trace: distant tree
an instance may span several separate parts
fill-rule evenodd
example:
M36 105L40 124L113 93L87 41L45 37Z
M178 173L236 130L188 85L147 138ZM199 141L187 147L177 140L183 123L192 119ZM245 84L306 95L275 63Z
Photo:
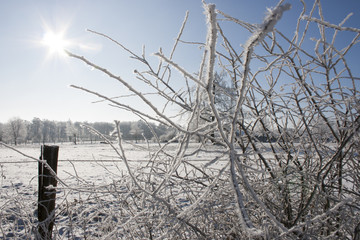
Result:
M3 141L4 135L4 126L1 122L0 124L0 141Z
M140 127L140 122L132 122L131 126L130 135L132 135L134 140L135 140L136 144L137 143L139 139L140 140L143 133L143 131Z
M115 126L114 125L113 123L103 122L95 122L93 125L94 129L95 129L100 132L100 133L104 135L109 136L112 131L113 131Z
M43 120L42 123L43 123L42 125L42 129L41 133L42 135L42 139L43 145L44 143L49 141L50 129L50 121L48 120Z
M66 127L66 132L69 139L69 141L73 142L76 146L77 142L77 129L76 129L74 124L73 124L70 119L68 122L67 120Z
M74 126L76 132L77 140L78 142L83 140L84 134L84 130L86 129L82 128L82 123L80 122L76 122L75 121Z
M57 130L56 132L57 126L56 128L56 123L55 121L51 121L47 120L48 122L47 121L48 127L48 141L51 142L55 143L56 142L57 134Z
M158 136L160 136L166 133L168 129L168 128L167 126L163 124L159 124L156 128L155 131Z
M65 122L57 122L56 125L56 132L58 133L56 133L58 140L58 141L63 142L63 141L67 141L67 133L66 129L67 123Z
M26 128L23 120L19 118L16 117L9 120L6 126L6 132L9 139L11 141L16 145L22 140L26 137Z
M42 123L42 122L39 118L35 117L30 123L29 125L28 134L29 138L34 142L40 143L41 141Z
M127 140L131 139L130 131L131 129L131 122L121 122L120 124L120 128L122 136L122 138Z
M153 132L151 131L155 131L155 130L157 126L153 123L147 123L143 121L138 121L138 125L139 127L142 131L142 133L145 139L149 140L153 138L154 136Z
M161 142L168 142L172 139L177 135L177 133L176 129L172 128L168 128L166 132L159 137L161 138L159 138Z
M29 142L32 142L32 138L30 133L31 129L31 122L26 120L24 120L24 122L26 130L26 135L24 139L24 142L25 144Z
M83 127L83 137L84 139L82 140L90 141L91 145L93 142L94 139L95 141L95 135L90 131L86 128ZM91 126L92 128L92 124L91 124L86 121L82 123L87 126Z

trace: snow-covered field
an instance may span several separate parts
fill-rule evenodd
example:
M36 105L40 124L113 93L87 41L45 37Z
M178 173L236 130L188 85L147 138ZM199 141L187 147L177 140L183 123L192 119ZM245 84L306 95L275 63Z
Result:
M198 143L190 143L180 161L175 156L181 143L168 144L163 152L157 153L158 145L142 143L135 144L125 143L123 148L131 170L130 174L124 162L109 144L82 144L76 145L65 143L59 145L59 158L57 174L60 180L56 189L55 221L53 235L55 239L150 239L170 239L172 235L182 239L196 238L198 224L215 239L223 239L237 224L236 207L229 176L228 160L222 147L210 145L202 145L200 152ZM38 159L40 155L40 145L22 145L15 148L20 153L6 147L0 146L0 239L34 239L38 228L37 212L38 204ZM253 187L262 193L263 198L276 203L278 196L273 194L277 192L254 155L247 155L247 161L243 165ZM301 181L298 180L302 175L295 171L288 171L287 175L279 179L278 184L282 184L287 180L291 189L292 199L297 200L302 188ZM269 224L260 209L255 205L249 195L244 195L247 199L247 207L254 217L261 216L259 222ZM268 144L258 143L258 148L270 164L274 161ZM352 189L344 177L343 186L349 190L347 194L353 198ZM322 225L314 213L314 226ZM282 217L283 211L275 211L278 218ZM356 213L350 216L357 221ZM289 164L289 169L295 169L293 165ZM308 184L312 184L310 175ZM343 214L350 214L343 209ZM30 156L35 159L29 158L21 154ZM299 151L299 156L304 155Z
M5 236L5 239L16 237L28 237L33 235L27 231L33 231L37 221L36 217L38 182L38 163L34 160L26 157L10 149L4 147L0 147L0 171L1 177L0 188L1 186L0 199L1 223L0 236ZM63 186L58 182L57 201L58 209L66 201L71 201L75 199L87 199L91 191L87 192L85 188L91 186L95 189L120 179L124 170L125 171L123 162L118 158L113 150L108 144L95 144L78 145L68 144L59 144L58 176L68 187ZM16 149L27 155L31 156L35 158L39 158L41 150L39 145L25 145L16 147ZM138 148L128 145L127 150L128 158L146 159L147 152Z
M58 144L59 148L58 176L66 185L58 183L56 202L56 219L54 231L58 239L71 239L98 238L95 233L101 231L103 235L104 229L97 229L104 226L103 222L107 222L106 227L110 228L104 232L110 232L111 226L119 221L113 213L117 203L112 206L105 206L119 200L110 193L118 193L130 191L127 189L115 189L119 184L128 175L124 164L109 144L82 144L76 145L65 143ZM33 238L37 225L37 218L38 164L34 159L30 159L10 149L0 146L0 174L1 178L0 185L1 189L0 196L0 239L7 239L18 238L22 239ZM147 163L152 153L145 149L149 145L142 144L125 144L124 148L129 162L133 169ZM23 153L38 159L40 155L40 145L23 145L15 148ZM73 224L77 227L70 227L71 221L78 221L77 214L81 214L85 225L79 230L79 223ZM206 162L206 157L198 155L193 163L199 166ZM99 213L96 209L101 204L103 209ZM221 166L226 163L220 161L217 165ZM176 149L176 144L167 147ZM197 147L193 145L193 150Z
M112 173L116 176L124 167L123 163L116 155L110 146L105 144L89 144L83 145L63 144L59 144L58 177L69 185L73 185L77 184L79 178L90 183L103 182L107 182L112 181L113 175L108 173ZM9 189L15 186L19 190L25 187L26 191L32 190L37 191L37 184L38 164L35 160L27 158L12 150L4 147L0 147L1 183L1 189ZM27 155L31 156L35 158L39 158L41 150L39 145L27 145L16 147L16 149ZM130 160L134 153L137 158L146 158L146 152L129 146L127 150Z

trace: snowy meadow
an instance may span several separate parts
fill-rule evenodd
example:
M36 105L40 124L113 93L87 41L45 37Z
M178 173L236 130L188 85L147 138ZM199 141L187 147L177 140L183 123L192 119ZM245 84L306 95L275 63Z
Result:
M138 209L128 209L124 206L137 200L136 194L133 190L126 173L126 167L124 163L109 145L100 143L75 145L71 143L60 144L57 176L67 185L58 184L56 202L54 236L58 239L82 239L105 238L112 239L126 236L125 230L127 225L137 231L146 226L132 226L131 219ZM8 148L0 146L1 186L0 203L1 215L0 230L5 239L28 239L36 236L37 226L38 162ZM144 171L157 148L157 144L136 143L128 143L123 145L126 151L129 164L134 171ZM210 157L216 155L217 147L209 147L213 149L207 154L200 154L192 155L186 158L190 167L202 169ZM17 148L21 153L36 158L41 155L40 145L24 145ZM190 200L185 193L179 193L182 191L175 186L170 190L178 196L177 202L180 207L189 206ZM187 172L186 167L176 173L179 180L184 180L182 176L191 176L193 180L202 181L201 174L183 174ZM206 171L217 172L226 165L226 161L219 156L218 162L215 167ZM187 150L194 152L199 147L199 143L192 143ZM173 143L167 146L167 151L176 151L177 145ZM147 214L143 208L143 214Z

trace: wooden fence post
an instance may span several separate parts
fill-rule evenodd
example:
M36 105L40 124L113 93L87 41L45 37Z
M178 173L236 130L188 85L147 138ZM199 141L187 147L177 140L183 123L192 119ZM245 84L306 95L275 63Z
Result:
M56 190L57 182L56 178L52 176L48 168L45 167L45 164L39 162L39 169L38 200L38 219L39 223L38 230L39 236L42 239L52 239L52 231L55 219L55 206ZM57 172L58 154L59 146L53 146L41 145L41 154L40 159L45 160L55 173Z

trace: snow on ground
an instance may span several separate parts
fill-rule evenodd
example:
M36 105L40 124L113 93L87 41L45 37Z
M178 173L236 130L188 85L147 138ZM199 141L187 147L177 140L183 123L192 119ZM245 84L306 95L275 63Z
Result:
M67 181L70 177L70 175L75 175L75 169L79 177L86 179L89 181L94 181L102 177L104 172L96 160L107 160L116 161L116 157L111 152L107 146L99 145L78 145L60 144L59 152L58 173L59 178ZM1 173L2 177L0 185L3 189L14 185L20 185L34 187L36 190L37 184L38 164L35 160L29 159L7 148L1 147L0 150L0 155ZM17 149L26 154L39 159L40 153L40 146L28 145L17 147ZM109 162L109 164L114 165L114 163Z
M56 195L57 214L63 210L65 205L76 203L83 200L91 202L95 197L94 190L101 192L101 189L108 191L109 186L116 181L120 181L127 173L124 163L118 156L109 144L82 144L76 145L68 143L58 144L59 148L58 176L67 186L58 183L57 196ZM0 149L0 225L0 236L3 235L5 239L10 239L14 237L27 238L34 235L37 219L36 215L37 205L38 177L38 162L28 158L10 149L1 146ZM144 143L138 144L124 144L126 156L129 160L131 166L135 168L138 165L145 164L154 152L149 152L144 149L149 146ZM69 237L69 231L65 230L68 223L68 213L61 212L56 219L57 235L65 238ZM38 159L40 155L41 149L40 145L22 145L15 148L27 155L31 156ZM206 164L209 158L204 154L191 157L194 164L201 165ZM177 145L169 145L168 149L175 150ZM76 233L72 232L73 236L83 236L84 233ZM196 143L188 150L196 150ZM218 166L223 166L226 162L218 162ZM98 206L95 201L93 206ZM111 202L111 196L107 199ZM153 149L157 148L154 144Z
M38 162L28 158L10 149L4 147L0 147L0 209L1 213L0 221L3 221L1 225L0 234L9 238L16 237L12 233L21 230L25 231L30 229L22 229L22 225L35 225L24 221L36 221L37 198L38 184ZM99 185L104 186L121 177L122 172L125 170L124 165L110 146L106 144L84 144L76 145L68 144L59 144L58 177L72 189L80 189L86 186L95 186ZM65 199L69 200L81 197L86 199L86 194L82 195L71 196L72 191L67 188L64 192L65 187L58 183L57 200L58 205L62 203ZM16 147L16 149L27 155L31 156L37 159L40 157L41 149L40 145L24 145ZM127 154L130 159L136 157L139 159L146 158L147 153L129 145L127 148ZM4 225L4 220L9 223L13 222L13 225ZM20 215L24 215L24 219L17 219ZM29 236L25 232L19 236ZM29 214L33 216L25 216ZM4 217L8 219L1 219Z
M154 226L159 226L156 233L160 234L169 230L169 224L175 224L174 218L160 215L169 211L165 206L154 201L142 201L142 196L134 185L129 176L123 160L116 153L109 144L82 144L76 145L68 143L59 144L58 176L65 185L58 183L57 187L54 235L58 239L120 239L127 236L130 232L141 238L146 230L147 223L140 220L152 219ZM38 169L38 162L28 158L11 149L0 146L0 239L32 239L37 231ZM207 151L185 156L185 160L196 166L182 165L178 168L180 173L173 174L174 178L170 181L161 194L170 194L163 197L173 197L168 201L179 209L187 209L202 193L204 189L201 184L210 184L209 179L201 178L203 173L214 177L228 162L227 157L221 157L221 148L216 146L203 146ZM147 164L158 148L156 144L147 145L146 143L130 144L124 144L126 156L134 173L140 173L141 184L148 185L147 176L150 168L140 168ZM254 184L257 184L257 174L265 172L256 161L255 155L247 155L246 169L250 170L249 178L254 177ZM166 176L166 170L169 166L160 161L168 161L164 153L156 158L157 176L152 178L151 184L159 180L158 185ZM40 145L23 145L15 147L19 151L34 158L38 159L40 155ZM258 148L270 163L274 161L268 144L259 143ZM229 202L221 202L222 206L226 206L231 211L232 206L231 197L224 197L219 195L215 199ZM179 146L175 143L166 147L167 154L174 154ZM185 155L195 152L198 147L198 143L192 143L187 150ZM205 205L218 204L210 199L202 200ZM226 188L213 193L227 195ZM162 217L161 221L153 216L149 209ZM296 179L297 175L290 172L287 178ZM208 164L207 168L195 169ZM167 239L158 234L158 239ZM189 173L184 175L181 171ZM220 160L214 161L219 156ZM262 180L258 184L264 184Z

